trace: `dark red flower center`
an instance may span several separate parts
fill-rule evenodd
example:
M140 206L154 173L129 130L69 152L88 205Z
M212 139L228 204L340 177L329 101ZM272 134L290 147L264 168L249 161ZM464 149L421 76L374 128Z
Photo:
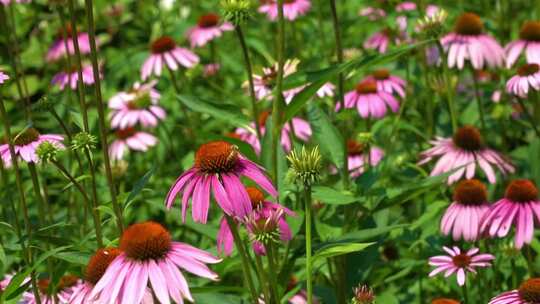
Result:
M538 200L538 189L532 181L525 179L518 179L513 181L507 186L505 194L505 198L506 198L514 202L529 202Z
M482 149L484 146L483 140L481 134L477 128L470 126L464 126L455 133L453 137L453 141L455 145L465 150L470 151L476 151Z
M236 146L224 141L213 141L200 146L195 155L195 167L206 173L211 174L229 172L236 166L239 158L238 148Z
M386 260L393 261L399 259L399 249L393 244L386 244L385 246L384 244L382 251L382 255Z
M96 253L92 256L87 265L85 273L85 280L90 283L94 285L99 281L104 274L110 264L117 256L121 254L121 250L114 248L101 248L103 249L98 249Z
M206 28L215 27L219 22L219 17L218 15L213 13L208 13L210 14L203 15L199 17L198 22L197 22L199 27Z
M162 54L171 51L176 48L176 44L174 40L171 37L167 36L163 36L154 41L151 45L151 49L152 53L157 54Z
M260 206L264 200L265 197L263 192L257 188L255 187L246 187L246 190L250 199L252 205L254 209Z
M355 303L366 304L372 304L374 300L374 295L372 289L370 288L366 285L362 285L354 289L354 297Z
M540 65L535 63L528 63L530 64L526 64L518 68L517 73L521 76L529 76L539 72L540 68Z
M456 187L454 193L454 200L462 204L467 205L479 205L483 204L487 202L487 191L486 187L483 183L476 179L462 180Z
M169 232L159 223L149 221L142 223L134 224L127 228L123 233L120 242L120 249L124 251L127 257L136 260L148 260L152 259L157 260L162 258L170 251L171 245L171 237Z
M34 128L29 128L18 134L14 139L14 144L18 146L22 146L27 145L38 140L40 135L40 133Z
M358 94L370 94L377 93L377 85L375 81L371 80L366 80L357 84L355 89Z
M531 41L540 42L540 21L529 21L524 23L520 31L520 39Z
M37 283L40 293L44 294L48 294L50 293L49 289L50 283L50 279L39 279Z
M137 132L135 128L131 127L127 127L129 128L120 129L116 130L115 133L116 137L123 140L131 137Z
M378 69L380 70L375 70L372 74L375 79L380 80L385 80L389 78L390 74L388 70L386 69Z
M76 276L72 275L66 275L62 276L58 283L57 290L61 291L62 290L69 288L77 284L77 281L80 279Z
M471 262L471 257L464 253L460 253L462 254L454 255L456 256L452 257L453 264L457 266L458 267L463 268L469 266L469 265Z
M363 144L351 139L350 139L348 140L347 141L347 149L348 155L362 155L364 149L364 145Z
M432 304L460 304L460 302L456 300L447 298L440 298L432 300Z
M518 290L518 293L521 299L522 300L528 303L534 304L535 303L540 303L540 278L531 278L522 283Z
M483 23L480 17L473 13L464 13L457 19L454 30L457 33L461 35L471 35L476 36L482 34L483 30Z

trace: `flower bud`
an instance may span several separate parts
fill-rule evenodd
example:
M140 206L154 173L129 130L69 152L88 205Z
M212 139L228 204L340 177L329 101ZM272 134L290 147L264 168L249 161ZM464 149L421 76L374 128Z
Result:
M95 148L97 142L97 138L94 136L88 133L83 131L78 133L72 138L71 143L71 148L74 150L80 150L87 149L91 150Z
M225 20L232 23L236 26L244 24L247 20L251 18L252 14L251 5L251 0L222 0L221 3L222 10L222 14Z
M36 154L41 162L46 163L52 161L56 161L56 157L59 151L59 147L52 143L47 141L42 141L44 142L40 143L36 149Z
M310 186L319 181L320 177L320 173L322 168L322 157L319 151L318 145L312 149L306 149L304 145L300 152L296 150L291 151L291 152L287 157L291 165L289 172L290 176L297 182L300 182L307 186Z

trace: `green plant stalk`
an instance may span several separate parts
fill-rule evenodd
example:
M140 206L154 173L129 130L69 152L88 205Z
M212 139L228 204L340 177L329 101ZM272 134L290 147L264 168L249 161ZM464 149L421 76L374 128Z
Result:
M464 284L462 287L463 297L464 299L464 303L462 304L470 304L468 297L467 284Z
M449 72L448 68L446 64L447 60L446 61L447 57L445 56L444 49L441 44L440 41L436 41L436 45L439 51L441 58L442 75L445 83L445 91L451 120L452 130L454 134L458 128L457 111L456 113L453 97L453 87L449 76Z
M484 112L482 101L481 93L480 93L478 80L474 72L474 68L470 65L469 65L471 73L471 76L473 80L474 91L480 117L481 127L482 131L486 131L485 113Z
M313 304L313 290L312 267L312 218L311 210L312 212L311 185L304 185L305 205L305 239L306 261L306 270L307 292L307 296L308 304Z
M239 41L243 54L245 66L248 78L248 83L250 98L251 98L252 114L253 120L255 124L257 137L261 143L262 141L261 127L258 118L259 114L257 103L254 87L252 67L251 60L249 55L249 51L246 44L245 39L241 25L235 26L235 31Z
M53 224L52 212L50 210L50 206L48 205L48 201L46 197L41 193L41 188L36 168L34 163L27 163L30 174L33 187L34 193L38 202L38 205L42 206L40 211L40 217L44 219L47 218L46 223Z
M278 269L276 264L275 248L273 241L271 241L265 245L268 263L268 271L270 279L269 283L271 296L271 303L280 304L280 296L279 298L277 279L275 270Z
M265 299L269 299L271 298L269 288L267 283L269 282L265 271L264 268L261 257L259 255L255 254L255 263L258 277L264 298Z
M540 120L540 94L537 92L539 91L534 91L532 92L534 97L533 100L534 113L535 121L538 123Z
M532 254L532 249L530 245L526 245L524 249L522 251L523 255L524 255L528 265L529 274L531 278L532 278L536 277L536 273L534 267L534 260Z
M523 113L524 115L531 125L531 126L539 139L540 137L540 131L537 126L538 120L534 121L536 120L530 114L528 109L521 98L519 97L517 97L518 102L522 108L523 109Z
M252 277L251 276L249 259L245 250L243 242L239 234L236 222L229 215L225 215L226 220L232 233L235 245L238 251L242 261L242 266L246 283L251 294L252 300L254 304L258 303L258 295L254 286Z
M272 113L273 130L272 131L272 149L273 171L273 179L277 189L278 179L278 156L279 140L281 128L282 112L282 106L284 102L283 97L283 87L284 67L285 57L284 59L285 47L285 29L284 14L283 10L284 0L277 0L278 12L277 39L276 47L278 67L276 79L276 86L275 97L273 102Z
M29 246L26 246L24 240L21 238L21 244L23 251L25 261L28 267L31 266L33 258L32 259L31 242L33 233L30 221L23 184L21 174L19 168L17 156L15 152L13 140L10 129L10 124L7 115L1 93L0 96L0 117L3 122L5 135L8 142L9 151L12 162L13 170L15 173L17 189L19 193L19 201L23 216ZM32 291L36 299L36 304L41 304L36 278L36 274L34 270L30 273L31 285Z
M92 63L93 75L95 80L94 89L95 98L97 103L98 115L98 123L101 136L102 149L106 175L110 192L113 207L116 217L118 229L120 234L122 233L124 228L122 212L122 208L117 199L115 185L111 167L111 163L108 152L109 148L107 140L107 132L105 120L106 116L104 109L99 72L99 66L97 58L97 49L95 35L95 30L93 12L93 0L85 0L88 26L89 41L91 50L90 55Z

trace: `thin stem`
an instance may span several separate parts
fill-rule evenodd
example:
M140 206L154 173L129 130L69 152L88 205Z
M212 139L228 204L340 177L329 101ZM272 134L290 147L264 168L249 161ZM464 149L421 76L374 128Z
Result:
M36 168L34 163L27 163L28 167L31 177L34 193L39 205L42 206L40 217L44 219L48 218L49 225L53 223L52 213L48 204L47 198L41 193L41 189L39 179Z
M231 216L225 215L226 220L233 235L234 242L237 249L241 258L245 281L251 294L253 304L254 303L258 303L258 295L254 286L249 265L250 264L248 256L245 250L243 242L239 234L236 222Z
M279 140L281 128L281 123L282 105L284 104L283 93L284 64L285 60L284 56L285 50L285 27L283 7L284 5L284 0L277 0L278 12L277 41L276 45L278 66L276 80L276 87L275 96L273 104L272 115L273 128L272 133L272 142L273 176L277 188L278 172L278 158Z
M194 138L194 135L192 129L188 126L195 126L195 125L191 120L189 113L185 105L181 105L181 107L187 123L186 129L189 136L189 137ZM181 93L181 89L177 81L176 76L174 71L166 65L171 79L170 79L172 83L175 90L176 94L180 95Z
M269 283L272 301L271 299L270 303L280 304L280 300L279 295L277 289L278 288L277 281L276 272L277 266L275 262L276 257L274 252L275 248L273 243L270 243L265 245L266 249L268 264L268 272L270 277L270 281Z
M462 286L462 290L463 294L464 302L463 304L469 304L468 296L467 285L468 284L463 284Z
M539 122L535 122L535 120L531 115L528 110L523 101L520 97L517 97L518 102L522 108L523 110L524 115L531 125L537 136L538 137L540 138L540 131L537 126L537 123Z
M265 271L264 268L261 257L257 254L255 254L255 263L257 271L257 275L259 276L259 279L264 298L266 300L271 298L269 288L267 284L269 282Z
M470 65L471 76L473 79L474 91L480 117L481 127L481 129L485 131L486 130L486 126L484 110L483 108L481 94L479 88L478 80L475 74L474 68Z
M439 41L437 41L436 44L440 54L442 62L441 62L443 78L445 83L445 91L451 120L452 130L454 134L457 131L458 127L457 115L454 104L453 99L453 87L449 76L449 72L448 68L446 64L446 57L444 51L444 49Z
M529 273L530 277L535 277L536 275L534 268L534 260L532 254L531 246L527 245L524 252L522 253L524 254L528 265Z
M93 12L93 0L85 0L88 26L89 41L91 50L90 55L92 63L93 73L95 82L94 87L95 98L97 103L98 113L98 124L101 135L101 139L104 163L105 163L105 169L113 207L116 217L118 229L120 234L122 233L124 228L122 212L122 208L117 200L114 180L111 168L111 163L108 152L109 148L107 138L104 106L101 92L101 88L99 70L99 66L97 58L97 49L95 37L95 32Z
M312 243L311 245L312 238L312 232L311 207L312 203L311 198L311 186L305 185L304 191L305 197L305 239L306 261L306 267L307 289L307 296L308 304L312 304L313 300L313 293L312 270L312 259L311 261L312 253Z

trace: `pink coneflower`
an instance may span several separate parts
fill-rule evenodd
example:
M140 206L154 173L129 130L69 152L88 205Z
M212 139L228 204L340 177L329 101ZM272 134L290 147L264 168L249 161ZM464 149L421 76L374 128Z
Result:
M506 91L511 94L524 98L527 97L528 93L531 89L536 91L540 90L540 65L536 63L532 63L524 65L517 70L517 74L508 80L506 84Z
M354 288L353 291L353 295L354 295L352 303L355 304L373 304L375 300L375 296L373 291L369 286L365 285L361 285L359 286Z
M206 77L211 77L217 74L221 68L221 65L218 63L211 63L205 65L203 71L203 76Z
M405 91L406 81L401 78L397 76L391 75L389 71L385 69L380 69L375 71L365 79L368 80L375 81L377 85L378 90L386 92L392 94L396 93L403 98L405 97Z
M12 3L28 3L32 0L0 0L0 4L1 3L6 6Z
M202 47L210 41L221 36L224 31L230 31L234 29L234 27L230 22L225 22L220 24L220 20L219 15L212 13L201 16L199 18L196 26L189 29L187 35L190 41L192 48L197 47Z
M47 61L55 61L66 55L68 53L71 55L75 54L74 44L72 38L74 33L71 25L67 25L65 29L67 36L64 42L64 34L62 29L59 30L57 37L48 51L46 58ZM80 53L85 54L90 53L90 46L89 37L87 33L81 32L77 34L77 39ZM67 51L66 48L66 43L67 41Z
M408 1L405 1L395 6L396 12L401 12L412 11L417 9L417 7L416 3Z
M524 23L520 31L518 40L511 42L505 47L505 51L507 55L506 59L506 63L508 68L512 66L517 60L520 54L525 50L526 60L529 63L540 63L540 21L529 21Z
M432 277L444 271L444 276L447 277L455 273L456 273L458 285L463 286L465 283L467 271L468 272L476 273L475 267L487 267L491 266L491 261L496 258L490 254L478 254L479 249L474 247L463 253L459 248L455 246L451 249L443 245L443 249L450 255L443 255L431 257L429 260L429 265L437 267L432 271L430 272L429 277Z
M184 243L172 241L170 233L160 224L153 222L145 222L132 225L123 232L120 241L120 248L123 252L113 260L99 281L95 284L91 296L99 298L99 303L112 303L116 301L120 304L141 304L149 284L159 303L169 304L171 299L177 303L183 303L185 299L194 302L187 281L179 268L201 277L217 281L218 275L209 269L205 264L219 263L221 260L207 252Z
M363 44L364 48L368 49L372 49L376 50L380 53L384 53L387 51L388 47L389 44L392 39L391 37L392 37L391 29L384 29L384 30L377 32L368 38Z
M7 80L11 78L7 75L7 74L2 71L0 71L0 84L2 84Z
M294 137L305 142L309 141L312 134L311 128L308 122L300 118L293 117L290 123L286 123L281 130L281 137L280 141L282 146L287 153L292 149L291 132L292 134L291 125L294 130ZM252 146L256 153L260 155L261 147L257 135L250 130L243 128L236 128L235 133L239 139L248 143ZM263 111L259 116L259 123L261 135L266 134L266 121L270 114L270 111ZM251 123L250 126L252 129L256 129L255 123Z
M386 12L382 9L374 7L368 7L370 6L363 8L357 13L361 16L366 17L370 20L373 21L381 19L385 17L386 16Z
M109 153L110 157L114 160L121 160L126 152L130 150L145 152L151 147L157 145L158 139L154 136L146 132L139 131L132 127L116 130L115 133L116 138L111 144L109 148Z
M490 236L504 237L509 233L511 226L515 224L516 228L515 241L515 247L519 249L525 244L530 244L534 234L534 218L535 214L538 222L540 222L540 201L538 198L538 190L532 181L524 179L519 179L511 182L506 189L505 196L494 204L486 214L482 222L481 231L488 232Z
M248 195L240 179L244 175L255 182L273 197L277 197L277 192L269 178L264 174L264 169L246 158L238 152L238 147L224 141L212 141L200 146L195 155L195 162L194 166L182 174L175 182L167 194L166 203L167 208L171 208L176 197L182 192L182 220L185 221L189 198L192 198L192 216L195 222L206 223L208 215L210 199L210 192L212 189L215 200L226 214L242 218L252 212L252 206Z
M465 60L469 60L475 69L481 69L486 66L493 67L499 67L503 65L504 59L504 52L502 48L494 38L484 33L484 26L479 16L473 13L463 13L457 20L455 26L454 31L448 34L441 39L441 43L448 54L448 66L451 68L456 67L461 70L465 65Z
M434 176L457 169L448 179L448 185L457 181L464 176L468 179L474 178L477 165L481 168L487 177L490 183L496 183L496 176L492 166L494 166L500 170L502 174L513 173L515 169L510 162L503 156L497 152L485 146L483 139L479 131L475 127L469 126L464 126L457 131L452 138L446 138L438 137L430 143L435 146L421 153L421 160L419 164L424 164L430 161L435 157L440 157L430 175Z
M174 40L168 36L162 36L153 42L150 47L151 51L151 55L145 60L141 69L141 76L142 80L146 80L149 76L153 74L159 77L165 64L168 69L175 71L179 66L183 66L187 68L191 68L199 62L199 57L194 53L188 49L177 46Z
M158 106L160 95L158 91L153 88L157 82L153 81L146 84L135 83L132 89L126 92L120 92L113 96L109 101L109 107L113 110L111 113L111 127L116 128L123 128L132 127L139 123L144 127L155 127L159 120L163 120L166 116L166 112L162 107Z
M511 291L505 292L497 296L490 300L489 304L533 304L540 303L540 278L530 278L522 283L519 288Z
M278 226L269 233L274 233L274 230L278 230L279 235L278 236L281 241L286 242L290 241L292 238L292 233L288 224L286 221L286 216L295 216L295 213L282 205L265 200L265 197L262 191L255 187L246 187L245 189L248 194L253 209L252 213L248 216L248 229L253 234L255 227L250 226L249 222L255 222L264 226L265 222L267 221ZM217 247L220 254L230 255L234 246L233 237L228 224L225 218L223 218L220 223L220 227L217 238ZM260 255L265 255L266 253L263 245L258 241L253 241L253 248L256 253ZM276 212L281 210L280 214Z
M33 128L29 128L14 137L14 146L15 154L19 156L24 161L28 163L36 163L40 161L36 153L37 147L43 142L47 141L61 149L65 148L62 142L64 138L60 135L54 134L47 134L43 135ZM0 156L5 165L9 166L12 161L8 143L0 145Z
M299 16L305 15L311 7L311 4L309 0L285 0L283 7L284 18L290 21L296 20ZM258 9L258 12L266 14L269 20L274 21L278 18L278 8L276 0L261 0L261 4Z
M58 85L61 90L65 90L64 89L67 84L71 89L75 90L78 86L79 78L78 69L74 67L72 69L60 72L55 75L52 80L51 83L55 85ZM91 85L95 82L92 65L83 65L82 68L83 83L87 85ZM102 75L99 76L102 78Z
M446 210L441 220L440 228L443 235L448 235L452 232L453 239L457 241L462 238L466 241L478 241L481 235L481 221L490 206L487 199L487 191L485 185L478 180L474 179L460 181L454 191L454 200Z
M358 112L362 118L381 118L385 116L387 112L387 105L394 112L399 111L399 104L395 97L385 91L379 90L376 81L367 79L359 83L354 90L347 93L344 98L345 104L345 108L352 108L356 107ZM336 111L340 110L341 104L337 102L336 107Z
M360 176L365 170L365 165L368 161L368 158L371 166L376 166L382 159L384 155L384 151L377 147L370 147L370 155L368 156L367 152L364 145L354 140L349 139L347 142L348 164L348 167L351 178L356 178ZM333 174L337 173L337 170L334 166L330 169Z
M71 295L72 287L76 285L80 281L76 276L68 275L64 275L59 281L55 289L54 294L53 292L50 279L41 279L37 282L39 293L39 301L43 304L69 303L68 301ZM28 304L34 304L38 303L38 302L33 292L25 292L23 295L23 303Z

